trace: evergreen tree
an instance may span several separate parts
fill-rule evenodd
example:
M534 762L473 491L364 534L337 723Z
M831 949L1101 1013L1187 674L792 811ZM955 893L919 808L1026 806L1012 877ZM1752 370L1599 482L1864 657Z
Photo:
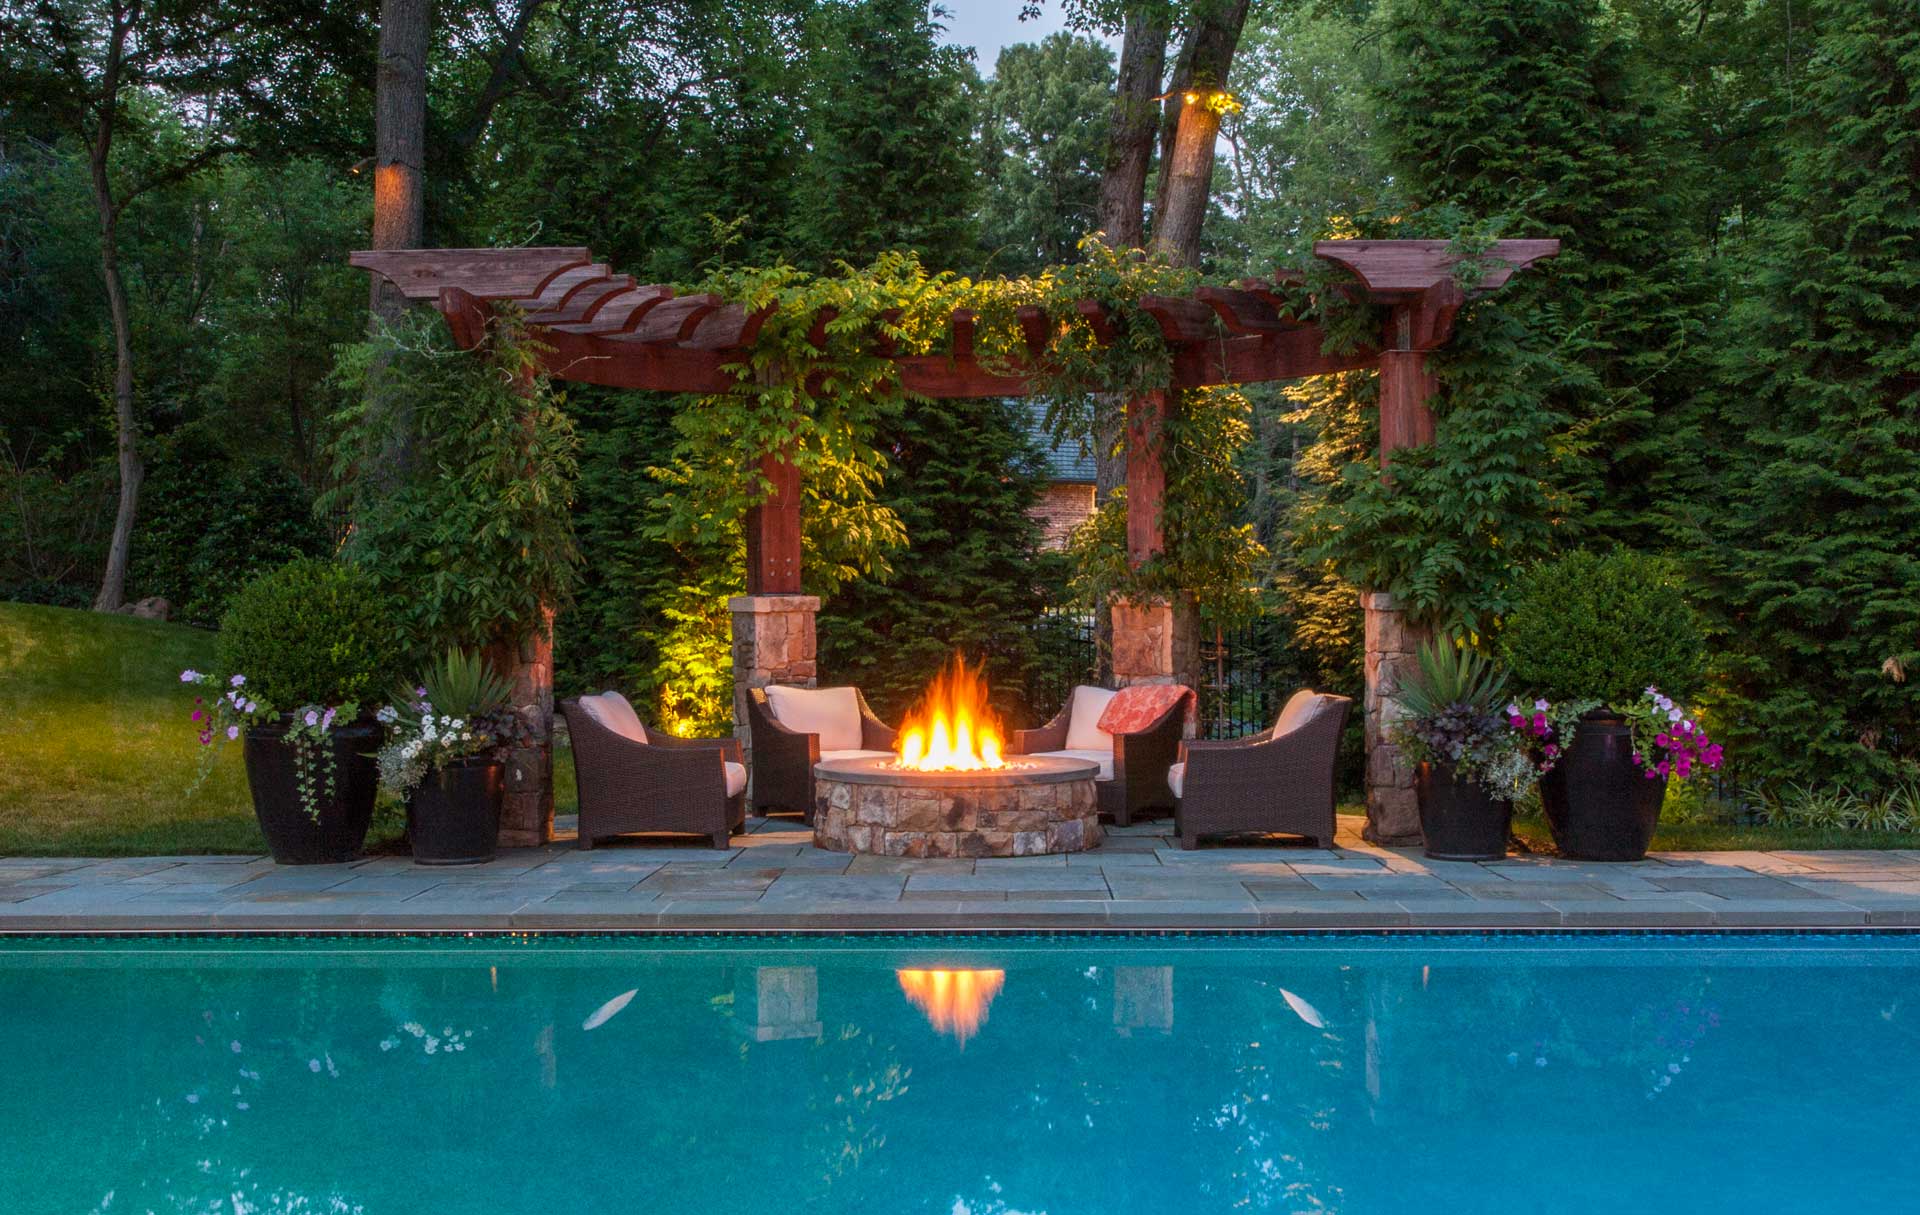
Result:
M1873 785L1915 777L1920 751L1920 326L1920 17L1909 0L1835 0L1814 9L1817 37L1801 81L1801 104L1785 151L1782 190L1763 232L1765 263L1736 318L1751 343L1730 353L1732 416L1750 425L1746 451L1730 461L1731 494L1725 523L1716 525L1714 599L1724 622L1728 754L1756 777Z
M805 269L825 269L838 259L862 266L887 249L909 249L935 270L960 268L973 250L974 155L968 145L977 79L968 50L936 44L939 29L922 0L837 0L819 5L807 20L805 42L812 73L803 120L807 155L798 167L789 259Z
M818 620L822 680L860 685L883 717L894 719L912 704L953 649L986 661L996 701L1011 712L1033 656L1033 622L1041 607L1037 562L1038 524L1028 516L1045 472L1020 404L997 399L921 401L910 406L882 442L890 462L882 501L902 518L910 548L893 556L893 576L884 581L864 577L843 587L823 609Z
M1375 97L1376 122L1395 178L1411 202L1422 208L1456 208L1485 221L1505 216L1504 237L1559 237L1562 253L1518 279L1500 298L1506 314L1528 318L1538 341L1570 369L1543 405L1570 418L1560 477L1582 504L1567 522L1597 538L1653 544L1700 487L1691 474L1702 421L1697 401L1708 379L1705 340L1712 299L1700 234L1692 229L1699 175L1668 99L1657 92L1626 29L1599 0L1397 0L1383 13L1390 66Z

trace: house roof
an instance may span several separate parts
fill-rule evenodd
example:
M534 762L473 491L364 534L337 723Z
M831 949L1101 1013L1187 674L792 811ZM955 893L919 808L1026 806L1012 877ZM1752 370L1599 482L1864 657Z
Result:
M1096 461L1090 448L1075 440L1056 441L1046 428L1046 405L1044 401L1027 398L1016 402L1025 412L1028 432L1042 453L1047 465L1049 480L1056 483L1093 484L1096 480Z

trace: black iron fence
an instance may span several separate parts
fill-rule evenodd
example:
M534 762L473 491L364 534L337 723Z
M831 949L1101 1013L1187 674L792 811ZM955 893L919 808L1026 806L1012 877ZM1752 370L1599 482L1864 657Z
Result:
M1199 732L1204 739L1235 738L1268 728L1276 716L1283 691L1274 685L1266 656L1269 650L1260 622L1234 630L1204 629L1200 643ZM1036 723L1049 719L1065 702L1076 684L1099 683L1100 660L1096 622L1091 612L1052 608L1035 623L1038 659L1027 677L1026 704Z

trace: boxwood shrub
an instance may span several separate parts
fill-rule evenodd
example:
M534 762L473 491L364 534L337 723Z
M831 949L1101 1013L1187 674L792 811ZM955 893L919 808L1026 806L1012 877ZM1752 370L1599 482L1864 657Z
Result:
M391 691L398 659L394 614L366 570L325 559L304 559L291 562L250 580L233 597L222 622L217 653L223 672L245 674L256 698L285 712L309 703L335 705L351 701L368 707Z
M1697 614L1686 598L1675 568L1664 559L1622 550L1605 554L1578 552L1530 567L1519 577L1498 646L1513 675L1512 686L1518 691L1555 700L1598 699L1617 708L1633 702L1650 684L1681 700L1699 691L1704 668L1704 639Z

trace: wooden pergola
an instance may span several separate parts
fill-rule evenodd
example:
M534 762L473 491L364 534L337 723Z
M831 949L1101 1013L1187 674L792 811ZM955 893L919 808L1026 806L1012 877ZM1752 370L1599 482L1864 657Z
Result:
M1380 459L1384 470L1394 450L1430 442L1435 434L1426 356L1450 340L1456 316L1469 297L1499 289L1518 271L1559 251L1556 240L1503 240L1475 258L1483 273L1464 289L1455 277L1459 259L1445 241L1319 241L1313 254L1345 275L1344 290L1384 311L1378 342L1341 354L1325 353L1326 332L1291 310L1285 278L1244 281L1233 287L1202 286L1188 296L1143 296L1137 306L1158 324L1173 358L1169 390L1284 380L1376 367L1380 370ZM745 361L771 310L755 311L711 294L678 294L671 285L643 284L596 261L585 247L509 249L435 249L355 252L350 262L390 280L409 300L433 303L461 346L471 348L482 340L490 308L514 304L543 345L543 369L556 380L651 391L716 394L739 389L737 366ZM895 359L905 392L935 398L1026 395L1057 323L1040 307L1025 307L1016 314L1029 367L985 366L975 355L976 315L962 308L950 315L944 352L893 354L884 334L875 333L875 351ZM799 470L777 453L760 458L772 494L747 518L748 597L799 596L802 568ZM1137 566L1162 548L1161 509L1166 482L1158 436L1171 396L1163 389L1127 400L1128 559ZM1074 309L1102 343L1115 337L1114 319L1105 304L1083 299ZM1376 707L1380 668L1373 651L1378 596L1369 596L1369 709ZM813 320L818 345L834 316L829 309ZM805 624L809 647L800 678L812 675L810 609ZM1369 756L1370 806L1378 782Z

